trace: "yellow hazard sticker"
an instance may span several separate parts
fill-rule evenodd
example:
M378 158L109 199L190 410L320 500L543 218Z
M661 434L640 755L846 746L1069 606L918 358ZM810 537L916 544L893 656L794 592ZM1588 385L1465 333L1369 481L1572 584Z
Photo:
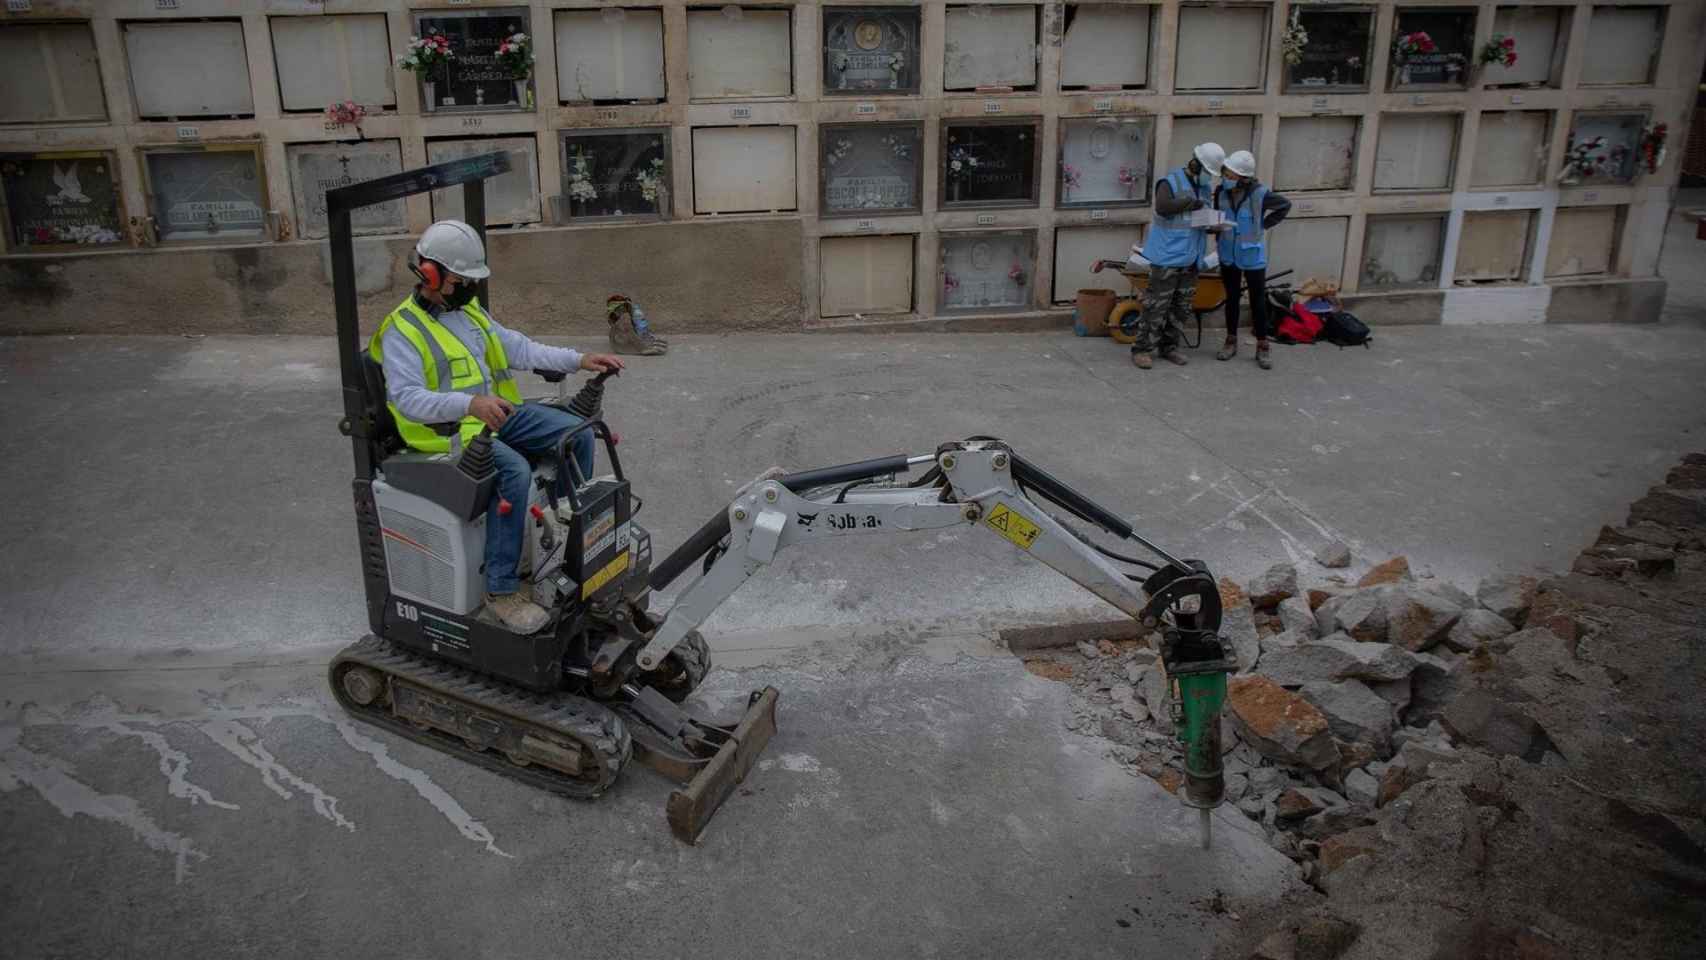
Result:
M625 550L592 577L583 585L582 592L583 599L589 598L596 592L628 568L630 560L630 551Z
M987 516L984 523L1022 549L1029 550L1041 533L1040 527L1022 515L1003 504L995 507Z

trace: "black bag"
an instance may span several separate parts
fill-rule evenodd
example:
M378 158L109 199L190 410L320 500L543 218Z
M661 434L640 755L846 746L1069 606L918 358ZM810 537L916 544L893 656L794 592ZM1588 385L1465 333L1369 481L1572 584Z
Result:
M1371 329L1351 313L1344 311L1330 311L1322 315L1323 329L1319 339L1343 347L1347 346L1362 345L1367 348L1371 339Z

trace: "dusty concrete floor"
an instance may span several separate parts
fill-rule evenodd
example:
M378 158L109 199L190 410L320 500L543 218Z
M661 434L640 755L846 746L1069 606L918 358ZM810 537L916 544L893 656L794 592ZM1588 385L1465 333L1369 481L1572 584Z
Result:
M1194 851L1194 821L1152 783L1132 778L1064 727L1066 695L994 647L991 628L1106 616L1111 612L991 538L943 536L788 557L721 612L707 630L722 664L710 693L726 702L761 681L783 688L782 730L754 784L725 810L703 848L677 848L662 827L663 784L636 770L601 804L564 804L342 720L320 689L325 658L363 629L334 353L321 339L56 338L0 341L0 399L15 416L0 477L12 547L0 559L0 856L10 867L0 885L9 955L348 955L538 955L572 943L588 951L873 956L1204 954L1235 919L1210 909L1216 891L1243 899L1292 887L1292 865L1228 820L1211 855ZM1355 548L1358 569L1394 553L1466 587L1485 573L1563 567L1599 526L1701 437L1706 331L1694 292L1660 326L1384 329L1374 350L1282 349L1275 372L1209 360L1140 375L1112 342L1059 336L679 338L669 358L637 361L607 399L658 544L672 546L748 477L773 464L801 467L932 448L941 440L991 432L1130 518L1158 540L1239 579L1340 536ZM1670 243L1667 274L1706 277L1706 247Z

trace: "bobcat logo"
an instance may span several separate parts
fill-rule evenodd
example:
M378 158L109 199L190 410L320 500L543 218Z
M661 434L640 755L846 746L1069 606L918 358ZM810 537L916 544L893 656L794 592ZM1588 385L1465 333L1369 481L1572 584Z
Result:
M814 513L809 515L805 514L798 514L798 520L799 525L810 529L819 515Z

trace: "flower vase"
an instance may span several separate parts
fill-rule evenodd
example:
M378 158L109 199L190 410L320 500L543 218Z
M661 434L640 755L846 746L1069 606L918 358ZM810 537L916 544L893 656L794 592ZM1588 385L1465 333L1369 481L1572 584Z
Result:
M958 202L961 198L961 183L957 180L950 181L950 202Z
M1404 64L1399 67L1399 84L1406 85L1410 83L1410 65Z
M528 85L528 80L525 78L513 80L514 102L525 107Z
M423 81L425 110L429 112L434 111L437 105L436 92L436 85L435 81L428 80Z

